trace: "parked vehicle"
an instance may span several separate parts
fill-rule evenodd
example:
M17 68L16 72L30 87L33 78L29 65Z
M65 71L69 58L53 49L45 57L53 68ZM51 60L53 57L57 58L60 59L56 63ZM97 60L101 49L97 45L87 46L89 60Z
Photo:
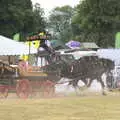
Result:
M61 49L63 50L59 50L56 52L60 52L61 55L69 55L73 56L73 58L77 60L78 59L82 57L83 56L92 56L97 55L97 52L89 49Z

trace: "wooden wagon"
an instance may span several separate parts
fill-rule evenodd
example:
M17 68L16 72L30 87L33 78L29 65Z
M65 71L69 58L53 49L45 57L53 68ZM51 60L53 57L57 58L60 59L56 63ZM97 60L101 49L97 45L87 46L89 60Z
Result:
M40 96L53 96L55 93L55 81L57 78L57 76L52 72L47 73L42 71L40 67L34 66L30 66L28 70L27 71L19 67L18 65L12 66L9 65L4 63L5 62L0 62L0 91L1 97L2 97L6 98L7 97L9 93L16 93L18 97L23 98L28 98L30 96L35 96L38 92Z

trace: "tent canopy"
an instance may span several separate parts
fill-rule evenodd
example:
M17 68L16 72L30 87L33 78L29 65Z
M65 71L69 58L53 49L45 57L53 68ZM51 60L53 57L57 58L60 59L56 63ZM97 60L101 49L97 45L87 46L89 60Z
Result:
M30 53L31 54L33 54L37 52L37 49L36 49L32 47L31 46L29 51L29 46L24 44L25 43L21 43L8 38L1 35L0 36L0 55L26 55Z
M119 64L120 66L120 49L115 49L109 48L111 49L100 49L97 51L97 55L102 58L104 58L112 60L116 63L114 64L117 65Z
M112 49L101 49L97 50L97 53L99 57L104 58L110 59L113 60L120 59L120 49L114 49L110 48Z
M98 49L99 47L95 44L97 43L91 42L82 42L81 45L81 47L85 48L94 49L94 48Z
M66 43L66 47L67 46L70 48L80 48L81 45L79 41L75 41L71 40L70 41Z

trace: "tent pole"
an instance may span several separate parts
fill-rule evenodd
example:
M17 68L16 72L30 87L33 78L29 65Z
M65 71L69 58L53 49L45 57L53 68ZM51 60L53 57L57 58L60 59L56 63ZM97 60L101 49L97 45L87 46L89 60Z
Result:
M8 63L10 66L10 56L8 56Z

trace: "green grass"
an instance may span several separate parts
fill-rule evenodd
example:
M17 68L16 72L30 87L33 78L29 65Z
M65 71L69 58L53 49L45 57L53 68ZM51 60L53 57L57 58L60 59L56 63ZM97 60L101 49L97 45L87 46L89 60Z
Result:
M120 120L120 96L96 96L90 97L84 96L86 97L71 97L46 99L29 99L25 100L17 99L12 99L0 100L0 120Z

